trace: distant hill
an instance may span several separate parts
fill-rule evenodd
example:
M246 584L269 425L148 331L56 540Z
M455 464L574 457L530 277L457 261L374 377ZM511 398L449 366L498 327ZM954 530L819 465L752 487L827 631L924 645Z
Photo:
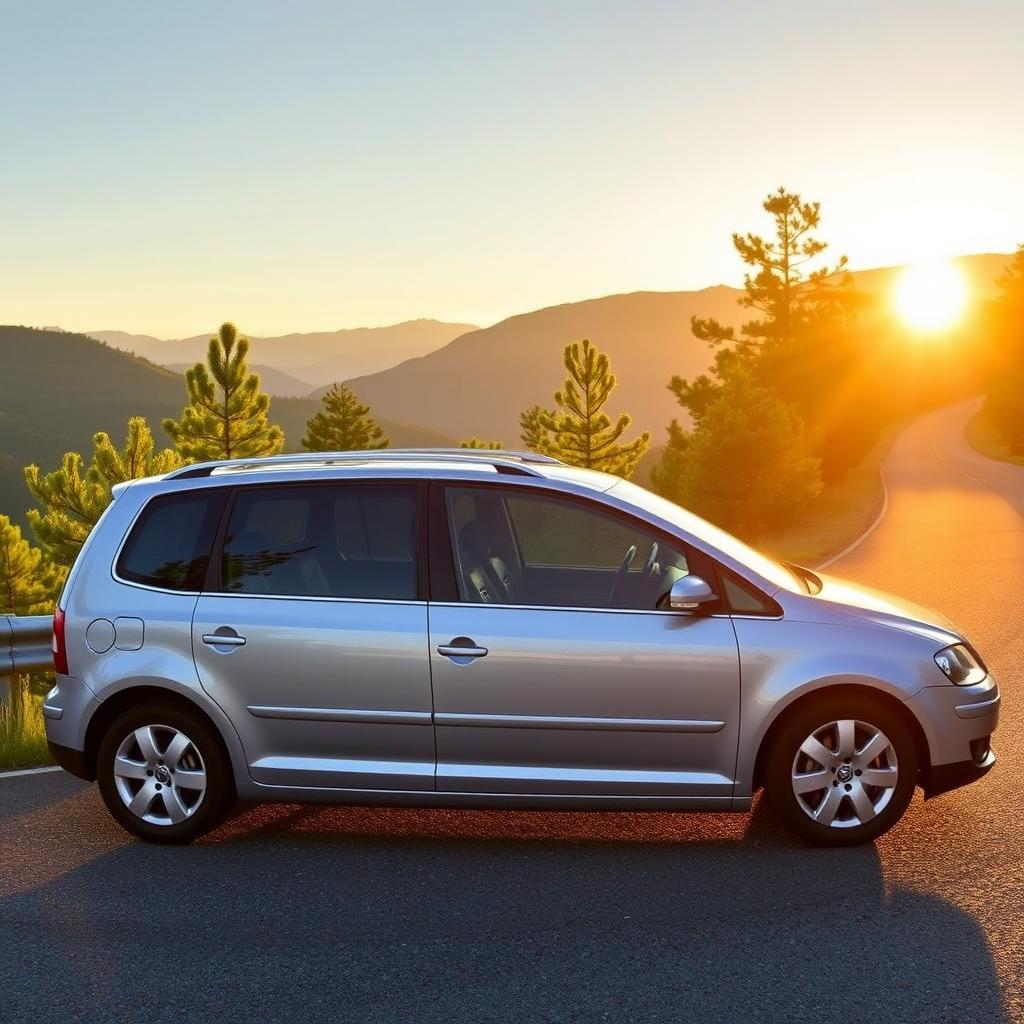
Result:
M350 381L355 390L380 416L400 415L455 437L482 436L518 444L518 416L522 409L534 403L551 404L553 393L563 380L562 349L569 342L586 336L610 355L619 385L610 402L610 412L630 411L636 430L651 430L655 444L664 442L666 424L681 411L666 386L675 373L687 378L706 370L713 356L708 346L691 335L690 316L711 316L738 327L751 313L737 304L741 291L724 285L693 292L637 292L560 305L509 318L493 326L463 335L439 350L375 374ZM990 297L1009 257L1000 253L961 257L958 262L977 296ZM902 267L854 272L854 286L868 294L887 293Z
M652 430L661 441L663 429L679 409L666 385L674 373L690 376L706 369L712 359L708 347L691 336L690 316L712 316L729 323L741 323L744 311L735 304L740 292L723 285L696 292L636 292L556 306L509 318L491 327L467 333L436 352L350 382L362 400L384 417L399 414L456 437L481 436L518 444L518 416L523 408L536 402L551 405L553 393L563 380L562 349L569 342L586 336L610 355L619 385L611 401L612 411L626 409L633 415L636 428Z
M55 468L66 450L78 450L88 459L94 432L106 429L117 442L123 438L130 415L145 415L160 445L168 443L159 423L165 416L179 416L186 399L182 376L81 334L0 325L0 511L24 525L24 511L32 504L23 479L23 466L34 461L46 470ZM272 418L284 428L288 449L300 449L306 421L321 405L311 398L274 398L271 407ZM384 418L380 422L396 447L445 446L456 442L442 433L420 429L403 421Z
M426 354L446 344L462 334L476 329L474 325L445 323L434 320L420 319L384 327L351 329L270 337L251 337L250 359L252 363L310 383L304 394L318 386L382 370L408 359ZM121 331L99 330L86 333L114 347L165 366L192 365L205 357L212 332L183 339L165 340L146 335L129 334Z
M259 374L262 389L272 396L291 397L308 397L313 388L312 384L268 366L256 364L250 364L250 369ZM193 362L174 364L166 364L166 368L182 375L196 363Z

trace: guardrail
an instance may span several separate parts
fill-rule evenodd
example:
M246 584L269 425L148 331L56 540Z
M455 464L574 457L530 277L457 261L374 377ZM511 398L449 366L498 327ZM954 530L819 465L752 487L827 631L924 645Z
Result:
M0 616L0 678L47 669L53 665L52 642L52 618L48 616L5 616Z

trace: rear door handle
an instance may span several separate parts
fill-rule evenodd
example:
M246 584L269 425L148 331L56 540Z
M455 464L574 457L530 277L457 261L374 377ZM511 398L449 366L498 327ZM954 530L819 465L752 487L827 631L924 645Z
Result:
M203 634L202 641L206 644L213 646L242 646L246 644L246 638L233 633L228 634L215 633L211 634Z
M437 646L438 653L444 656L452 658L478 658L486 656L489 652L486 647L477 646L469 637L457 637L448 644L442 644Z

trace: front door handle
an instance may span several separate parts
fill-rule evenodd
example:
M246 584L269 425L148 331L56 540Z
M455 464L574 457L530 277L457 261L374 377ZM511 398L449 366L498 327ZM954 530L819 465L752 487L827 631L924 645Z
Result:
M489 652L486 647L479 646L471 639L467 637L456 637L450 643L438 645L436 649L440 655L452 658L478 658L486 656Z
M206 644L213 646L243 646L246 642L246 638L233 631L229 633L222 633L218 632L210 634L203 634L202 641Z

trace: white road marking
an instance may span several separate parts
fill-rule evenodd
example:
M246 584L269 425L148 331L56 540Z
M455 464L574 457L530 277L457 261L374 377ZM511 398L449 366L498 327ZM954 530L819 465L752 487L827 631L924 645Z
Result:
M59 766L53 765L34 768L24 769L4 772L0 772L0 779L34 775L39 774L56 772L64 770Z

